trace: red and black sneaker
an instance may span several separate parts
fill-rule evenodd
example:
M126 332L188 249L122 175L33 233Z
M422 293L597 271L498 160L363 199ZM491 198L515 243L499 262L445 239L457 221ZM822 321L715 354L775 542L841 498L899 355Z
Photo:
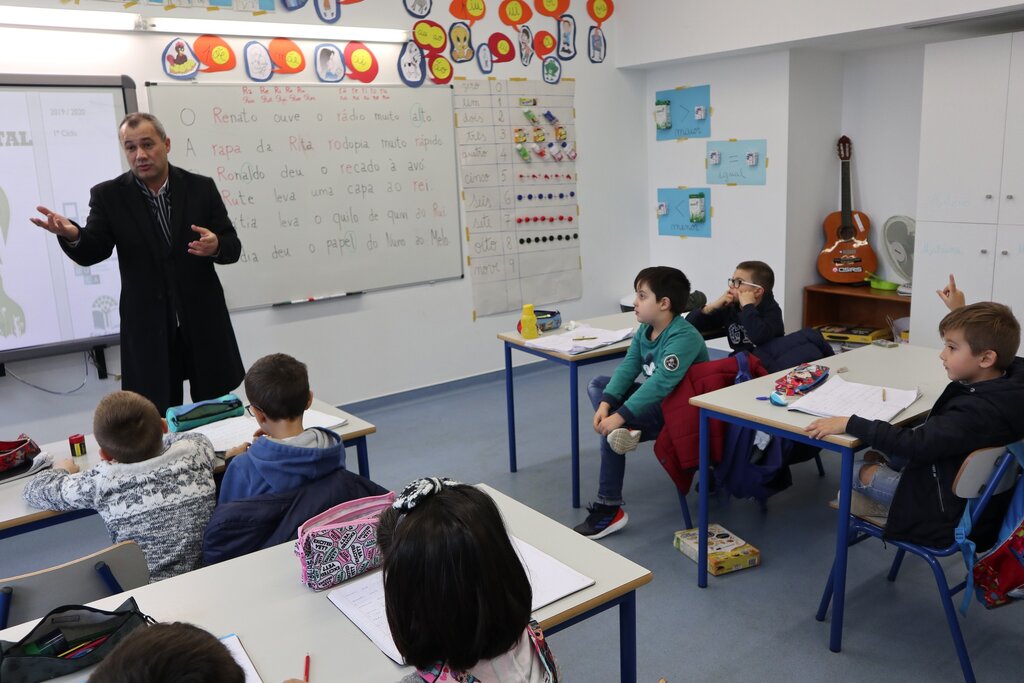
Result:
M628 521L628 514L619 506L612 506L595 503L588 506L589 515L584 522L574 527L574 531L595 540L602 538L625 527Z

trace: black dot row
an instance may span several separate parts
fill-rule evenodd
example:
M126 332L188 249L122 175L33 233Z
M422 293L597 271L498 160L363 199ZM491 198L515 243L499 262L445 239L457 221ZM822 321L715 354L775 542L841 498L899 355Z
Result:
M574 233L571 235L567 234L561 235L542 236L534 238L520 238L518 242L522 245L525 244L553 242L562 240L569 241L578 239L578 233Z

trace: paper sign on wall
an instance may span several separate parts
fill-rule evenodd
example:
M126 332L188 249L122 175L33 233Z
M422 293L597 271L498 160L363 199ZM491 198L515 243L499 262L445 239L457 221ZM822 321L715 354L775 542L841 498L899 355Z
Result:
M710 85L703 85L656 92L654 115L656 131L656 139L660 141L677 139L710 137L711 132Z
M761 185L766 184L766 168L767 164L766 147L766 139L749 140L708 141L706 153L706 183L711 184Z
M659 188L657 193L658 209L658 235L711 238L711 188Z

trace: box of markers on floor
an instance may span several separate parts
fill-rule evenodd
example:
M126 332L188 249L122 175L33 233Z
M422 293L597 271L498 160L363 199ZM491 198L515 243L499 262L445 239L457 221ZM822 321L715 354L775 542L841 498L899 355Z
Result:
M707 561L709 573L716 576L760 565L760 553L758 549L718 524L708 524L708 552ZM675 531L673 544L675 548L691 559L696 563L698 554L698 528Z

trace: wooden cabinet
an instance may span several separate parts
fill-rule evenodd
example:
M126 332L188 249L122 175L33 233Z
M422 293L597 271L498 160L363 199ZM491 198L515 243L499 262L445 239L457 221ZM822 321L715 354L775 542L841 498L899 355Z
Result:
M911 337L915 344L941 347L936 328L947 310L933 291L944 286L951 272L970 302L993 300L1012 306L1019 317L1024 313L1024 124L1024 32L927 45L925 55L914 268L915 299L911 314Z
M911 306L911 298L892 292L876 290L866 286L853 286L837 284L821 284L804 287L804 308L803 327L810 327L823 324L845 324L888 328L886 317L893 319L908 316Z

